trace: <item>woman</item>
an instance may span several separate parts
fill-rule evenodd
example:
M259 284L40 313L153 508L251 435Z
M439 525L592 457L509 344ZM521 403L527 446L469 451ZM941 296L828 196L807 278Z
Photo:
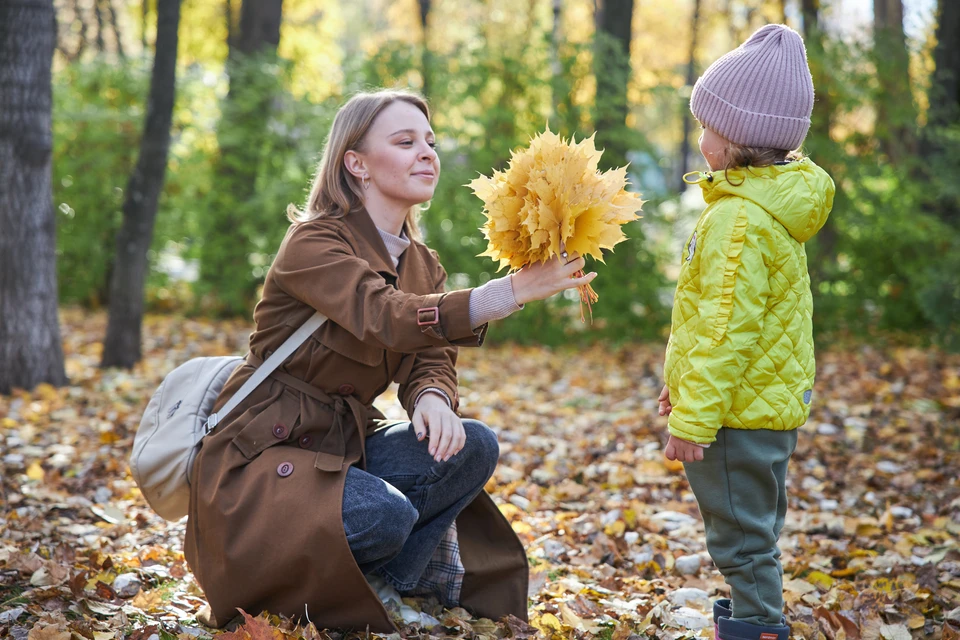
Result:
M329 320L206 438L195 464L184 554L211 604L210 624L221 627L241 608L252 614L263 611L310 619L319 627L367 628L385 634L396 630L365 576L378 577L404 593L434 593L448 606L462 605L477 615L496 619L509 614L526 619L527 563L522 545L483 488L495 468L499 452L495 435L485 424L458 418L456 347L482 345L489 320L505 317L526 303L590 282L596 274L572 278L585 264L578 256L532 266L478 288L444 293L445 273L434 253L418 241L415 213L434 193L440 169L426 103L417 96L406 92L384 91L354 96L336 115L305 210L289 212L292 224L265 279L262 297L255 310L248 360L231 377L217 401L218 409L290 334L317 310ZM412 421L388 424L371 403L394 381L399 383L399 398Z

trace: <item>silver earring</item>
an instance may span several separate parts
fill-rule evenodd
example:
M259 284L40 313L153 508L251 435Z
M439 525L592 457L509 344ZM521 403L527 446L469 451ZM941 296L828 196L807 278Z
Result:
M365 174L361 179L362 186L364 190L368 190L370 185L369 182L368 178Z

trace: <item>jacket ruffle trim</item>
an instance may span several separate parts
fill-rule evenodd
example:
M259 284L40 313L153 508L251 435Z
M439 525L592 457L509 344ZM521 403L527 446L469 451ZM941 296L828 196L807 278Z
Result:
M744 247L748 222L747 216L742 206L731 230L731 238L725 265L718 311L711 344L716 347L722 340L725 334L732 311L737 273L741 260L742 252Z

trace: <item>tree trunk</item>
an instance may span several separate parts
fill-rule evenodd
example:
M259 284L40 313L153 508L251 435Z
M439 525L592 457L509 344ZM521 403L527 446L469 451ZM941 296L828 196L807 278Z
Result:
M830 102L830 79L823 40L823 32L820 22L820 0L802 0L803 30L811 73L815 89L815 99L810 130L804 146L817 161L830 171L829 160L833 152L831 137L833 107ZM823 259L811 261L811 270L815 275L815 280L826 280L836 262L836 248L838 237L834 216L830 216L816 238L819 254Z
M225 16L227 31L227 39L228 51L232 51L234 46L236 27L232 0L226 0L225 5Z
M832 124L832 108L829 89L830 79L828 72L819 13L821 4L819 0L802 0L803 31L808 55L808 60L815 89L816 97L813 110L810 136L816 142L829 141Z
M8 393L14 387L30 389L43 382L59 385L66 383L58 315L55 261L55 221L51 185L52 129L52 93L51 66L57 38L55 11L52 0L0 0L0 115L0 282L0 393Z
M909 71L909 57L903 25L903 11L902 0L874 0L874 55L880 92L876 100L877 116L875 134L890 162L897 164L914 151L916 112L912 98Z
M149 0L141 0L141 42L142 50L145 52L148 46L147 39L147 26L149 14Z
M117 366L130 368L141 359L141 334L145 281L148 269L148 251L151 245L158 203L164 180L170 142L170 130L175 99L176 64L181 0L158 0L156 48L144 129L138 161L128 183L123 209L123 223L117 237L114 268L112 272L109 301L109 317L101 367Z
M955 227L960 223L960 204L950 179L956 172L956 148L944 134L944 128L956 125L960 118L960 3L953 0L938 0L937 44L933 56L935 66L928 95L929 105L927 123L922 133L922 166L929 182L933 185L937 194L928 207L942 220Z
M112 0L107 0L107 4L110 14L111 26L115 36L118 57L122 59L126 58L123 46L121 33L116 10Z
M929 92L929 126L940 127L955 123L960 119L960 3L953 0L938 0L938 22L936 30L937 45L934 51L935 70L932 77L932 82Z
M422 29L422 60L421 58L422 91L424 96L429 98L431 93L431 79L432 57L429 45L429 19L431 8L431 0L418 0L420 22Z
M102 12L100 4L102 0L93 0L94 11L97 25L96 45L98 53L102 53L105 51L104 30L104 24Z
M625 134L628 105L627 91L631 73L630 51L632 38L632 20L634 9L634 0L600 0L597 5L597 30L595 48L596 108L597 114L595 124L598 146L604 149L602 160L606 167L622 166L627 163L626 154L629 148L629 136Z
M241 8L240 27L240 32L230 55L243 54L249 55L264 52L270 52L275 54L279 44L282 13L282 0L243 0Z
M214 209L216 213L202 220L204 241L200 258L200 293L211 294L218 304L212 310L226 316L249 313L257 286L249 262L249 238L237 235L245 212L255 205L256 182L267 133L267 125L278 78L274 73L280 36L283 0L242 0L239 28L230 42L227 66L230 83L228 93L222 104L222 113L218 129L219 158L217 170L218 184Z
M688 100L682 104L682 137L680 151L680 172L678 184L678 191L682 192L687 187L682 178L688 171L688 163L691 150L690 139L692 116L690 112ZM701 0L695 0L691 24L691 38L685 85L691 90L696 80L696 53L701 6Z

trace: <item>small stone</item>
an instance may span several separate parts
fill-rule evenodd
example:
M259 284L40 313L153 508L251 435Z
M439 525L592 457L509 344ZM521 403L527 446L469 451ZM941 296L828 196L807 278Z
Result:
M24 607L16 607L0 613L0 624L7 624L16 620L28 610Z
M837 434L839 430L837 426L831 423L825 423L819 423L817 428L817 432L822 435L833 435Z
M710 598L707 592L701 589L693 588L680 588L672 592L668 595L668 599L672 604L680 606L685 606L691 603L698 603L703 604L705 608L710 606Z
M578 594L586 587L583 583L573 578L567 577L558 581L558 586L573 594Z
M547 557L552 560L559 560L559 558L567 552L566 547L558 541L550 539L544 542L542 547Z
M529 511L531 505L531 501L517 494L513 494L508 501L524 511Z
M635 544L639 540L640 534L635 531L629 531L624 534L624 540L630 545Z
M601 524L605 526L609 525L613 523L620 518L620 513L621 513L619 509L615 509L601 515L600 518Z
M896 474L902 472L902 467L896 463L888 460L884 460L879 462L878 462L876 466L878 470L884 473L892 474Z
M130 598L134 596L140 591L142 584L137 574L133 573L125 573L117 576L114 580L112 587L118 595L123 598Z
M666 511L655 514L650 519L663 525L666 530L671 531L684 526L692 525L696 523L696 519L686 514L673 511Z
M844 426L849 429L856 431L865 431L869 425L868 421L860 417L854 416L844 419Z
M653 559L653 553L648 550L643 550L635 553L630 556L631 561L638 565L644 565L649 562Z
M890 506L890 512L895 518L902 519L911 518L914 514L913 510L907 507L899 506Z
M8 454L3 457L4 464L14 467L18 468L23 466L24 462L24 456L21 454Z
M678 572L682 575L694 575L698 573L701 567L701 558L697 555L686 555L680 557L675 560L675 566Z
M420 612L420 624L423 629L431 629L436 626L440 624L440 621L436 618L424 612Z
M712 621L704 614L694 609L686 607L682 607L673 612L674 619L681 627L689 629L701 629L712 625Z
M27 640L31 629L25 626L15 625L10 630L10 635L13 640Z
M505 465L499 465L496 470L496 474L503 482L508 483L518 481L524 477L524 473L521 471Z

